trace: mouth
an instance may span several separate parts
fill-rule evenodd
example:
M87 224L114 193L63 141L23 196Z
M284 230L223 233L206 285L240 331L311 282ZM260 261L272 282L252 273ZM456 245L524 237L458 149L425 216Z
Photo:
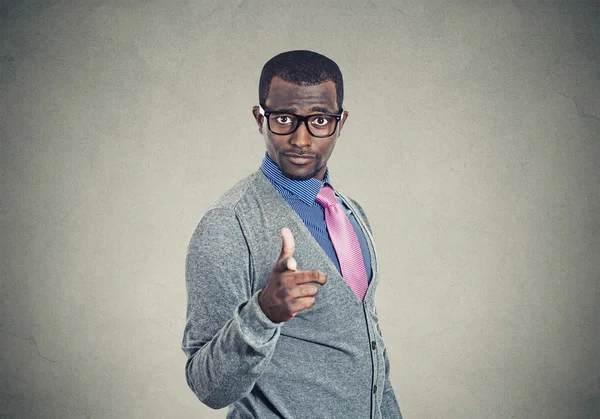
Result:
M283 153L287 160L296 165L305 165L311 163L315 158L315 156L311 154L288 153L287 153Z

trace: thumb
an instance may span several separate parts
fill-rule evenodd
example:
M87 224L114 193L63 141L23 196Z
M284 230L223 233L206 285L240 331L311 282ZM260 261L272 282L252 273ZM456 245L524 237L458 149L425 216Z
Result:
M296 262L293 256L295 249L295 244L293 234L289 228L284 227L281 231L282 243L282 247L280 255L278 259L277 265L279 270L283 271L288 270L296 270Z

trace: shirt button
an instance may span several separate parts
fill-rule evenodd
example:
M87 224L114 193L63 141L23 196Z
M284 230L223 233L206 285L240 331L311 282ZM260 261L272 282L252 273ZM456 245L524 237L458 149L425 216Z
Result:
M375 350L376 348L376 343L377 342L373 341L372 340L371 345L372 350Z
M373 393L376 393L377 391L377 385L374 385L373 388Z

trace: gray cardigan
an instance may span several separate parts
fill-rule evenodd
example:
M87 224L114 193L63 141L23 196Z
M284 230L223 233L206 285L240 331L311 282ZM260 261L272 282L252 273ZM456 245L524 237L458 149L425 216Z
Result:
M296 213L285 201L259 169L240 182L210 206L200 221L190 241L186 262L186 278L188 297L187 318L182 347L187 356L186 375L188 385L202 402L212 408L230 407L226 418L325 418L329 419L370 418L402 418L389 378L389 363L379 327L374 298L379 277L376 254L369 225L361 207L348 197L337 193L355 215L368 241L373 268L373 278L363 303L358 299ZM263 313L258 303L258 292L264 287L269 273L281 250L281 227L290 227L295 239L298 269L306 270L317 269L327 274L328 282L319 289L314 308L302 312L286 323L274 323Z

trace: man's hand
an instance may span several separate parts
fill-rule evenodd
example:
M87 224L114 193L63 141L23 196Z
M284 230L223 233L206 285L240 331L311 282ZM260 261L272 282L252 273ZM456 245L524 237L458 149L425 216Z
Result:
M313 307L315 303L315 296L319 290L317 284L324 285L327 279L325 274L316 270L308 271L296 271L297 265L293 256L295 249L294 239L291 231L284 227L281 231L282 239L282 248L280 256L270 272L267 283L259 295L259 303L264 313L274 322L282 322L290 320L300 311Z

